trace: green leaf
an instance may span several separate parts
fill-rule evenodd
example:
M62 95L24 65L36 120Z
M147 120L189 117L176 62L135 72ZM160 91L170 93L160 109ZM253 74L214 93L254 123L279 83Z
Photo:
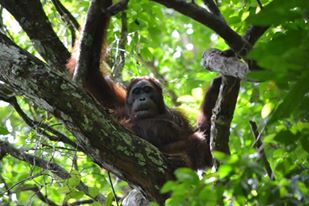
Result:
M0 126L0 133L1 135L5 135L9 134L9 131L4 127Z
M223 161L228 159L230 157L228 155L222 152L216 151L214 151L213 154L215 158L216 159L220 161Z
M111 192L109 192L104 203L106 203L103 205L107 206L111 206L113 201L113 193Z
M293 144L294 143L298 140L299 136L294 134L291 131L287 130L283 130L285 131L281 131L274 137L274 141L275 139L276 141L281 143L285 145Z
M259 25L273 25L271 24L277 25L284 22L293 20L303 18L305 8L309 6L308 1L302 0L294 0L290 1L284 0L274 0L266 6L257 14L249 17L247 22L252 24Z
M70 173L71 177L67 180L67 185L71 188L73 188L77 187L80 183L81 179L79 178L81 178L79 172L74 170Z
M193 184L197 184L199 180L199 179L197 175L192 169L186 168L180 168L176 170L175 174L178 180L185 182L186 182Z
M224 178L228 176L232 171L233 170L231 166L229 165L221 165L219 168L218 173L220 178Z
M68 194L66 195L65 200L66 201L71 200L69 199L74 199L78 200L82 198L84 195L84 193L79 191L73 190L75 191L72 191Z
M91 206L102 206L102 204L96 201L97 202L92 203Z
M300 142L301 140L301 144L304 150L309 153L309 134L308 133L306 134L305 135L301 137Z
M146 46L142 48L140 52L141 52L141 55L144 59L149 61L152 60L153 56L151 52L148 47L147 48Z
M174 182L170 181L166 182L163 186L160 191L162 193L167 193L173 190L176 185Z
M99 194L99 189L95 187L89 187L88 191L90 196L94 198Z
M269 124L270 124L281 118L289 117L293 111L301 102L304 98L304 96L309 90L309 73L308 71L303 73L301 79L298 80L293 86L289 92L283 100L279 105L271 117L268 123Z
M274 106L273 103L268 103L264 105L261 111L261 115L264 120L267 116L268 118L268 116L271 112Z

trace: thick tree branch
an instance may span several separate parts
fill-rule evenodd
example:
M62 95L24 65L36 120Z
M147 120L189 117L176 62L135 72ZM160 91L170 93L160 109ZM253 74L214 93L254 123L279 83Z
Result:
M127 7L127 3L128 5L129 0L120 0L119 2L107 8L107 11L109 15L114 15L120 12L125 10Z
M227 57L223 56L221 51L216 49L210 49L205 52L204 52L203 56L202 65L207 69L211 71L215 71L218 72L223 75L232 76L240 79L244 79L246 75L249 71L249 69L248 65L244 62L242 62L239 58L235 57Z
M35 49L39 52L42 57L52 66L64 72L64 70L67 59L71 56L56 34L53 30L51 25L48 19L43 10L42 5L39 0L22 0L24 1L16 0L0 0L0 4L12 14L19 23L23 29L27 34L34 44Z
M35 156L26 153L21 149L17 149L10 144L4 141L0 141L0 149L4 151L12 156L17 159L28 163L34 166L36 166L49 171L56 175L57 176L63 179L67 179L71 177L69 173L63 168L56 164L49 161L44 160ZM77 187L77 189L83 192L92 198L89 192L88 188L85 184L81 182ZM105 197L104 197L100 194L93 198L103 204L105 200Z
M223 76L221 85L217 101L214 109L213 110L213 114L211 118L211 134L210 143L212 151L220 151L230 155L229 144L228 146L230 131L230 126L235 108L237 100L239 90L240 86L240 80L236 78L228 76Z
M164 199L158 190L164 182L173 178L173 168L169 168L167 160L154 146L140 138L133 135L110 118L108 114L85 92L71 82L59 75L57 71L52 71L41 62L16 46L6 37L0 34L0 74L1 72L0 80L8 84L13 91L17 90L30 100L53 114L65 123L66 127L75 135L79 145L84 149L85 153L101 166L111 171L118 176L142 188L148 198L163 203Z
M92 69L100 69L100 60L104 57L106 52L103 44L109 20L109 16L106 11L107 8L112 5L112 0L92 0L89 7L86 20L82 34L81 39L79 56L78 57L76 69L75 68L73 79L76 82L80 85L84 85L86 80L88 71Z
M224 21L224 18L216 4L213 0L203 0L204 3L212 13L220 18Z
M208 12L204 9L192 3L188 3L183 0L151 0L166 6L167 7L172 8L181 13L205 25L214 31L220 36L224 39L231 49L240 56L244 56L247 52L247 51L251 49L251 44L245 40L228 26L222 19L215 15Z

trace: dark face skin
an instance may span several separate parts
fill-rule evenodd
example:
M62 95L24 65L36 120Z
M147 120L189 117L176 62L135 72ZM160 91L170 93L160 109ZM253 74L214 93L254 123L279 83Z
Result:
M138 82L137 82L128 93L127 106L127 111L131 119L133 119L137 120L142 119L151 118L159 114L159 109L158 104L160 96L159 92L154 86L152 83L146 80L142 80Z

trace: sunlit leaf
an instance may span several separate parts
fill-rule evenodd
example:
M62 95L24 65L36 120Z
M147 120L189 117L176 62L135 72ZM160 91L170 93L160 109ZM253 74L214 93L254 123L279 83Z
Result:
M264 120L267 116L268 118L268 116L271 112L274 106L272 103L268 103L264 105L262 109L261 114L261 115Z
M198 182L199 180L198 176L197 175L192 169L186 168L181 168L176 170L175 174L178 180L191 183L193 184Z
M111 192L109 192L104 203L106 203L103 205L110 206L111 206L113 201L113 193Z
M9 131L4 127L0 126L0 133L1 135L5 135L9 134Z

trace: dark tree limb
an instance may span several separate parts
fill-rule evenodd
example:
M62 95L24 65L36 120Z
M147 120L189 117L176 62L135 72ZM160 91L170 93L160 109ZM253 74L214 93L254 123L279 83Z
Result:
M103 36L105 36L107 26L109 21L109 17L110 17L106 11L108 7L112 5L112 0L92 0L89 7L83 32L82 33L81 39L79 57L78 55L76 70L75 68L73 79L77 84L81 85L85 85L86 80L88 72L92 69L99 69L100 65L101 55L104 58L106 52L105 49L107 48L102 48L102 44L104 41Z
M125 10L127 7L127 3L128 5L129 0L120 0L119 2L107 8L107 13L110 15L114 15L120 12Z
M39 60L19 48L5 36L0 33L0 80L4 82L14 91L18 91L31 101L53 114L64 123L68 130L73 133L79 145L83 148L85 153L92 158L94 162L112 172L119 177L131 183L140 187L148 198L163 204L166 197L162 196L159 190L163 183L169 180L173 179L173 168L170 168L169 160L153 146L149 143L138 137L130 133L112 119L92 97L87 93L55 71L50 69Z
M0 146L1 150L2 150L9 154L13 157L17 159L28 163L34 166L36 166L49 171L56 175L57 176L63 179L67 179L70 178L70 174L63 168L56 164L49 161L44 160L33 155L28 154L21 150L22 149L17 149L7 142L0 140ZM88 188L85 184L81 182L77 187L77 189L81 191L87 195L92 198L89 192ZM105 200L105 197L104 197L100 194L93 198L103 204Z
M203 0L204 3L212 13L220 18L224 21L224 18L216 4L213 0Z
M231 49L240 56L244 56L252 47L250 43L245 40L228 26L222 19L215 15L205 10L204 8L200 7L193 3L188 3L183 0L152 0L165 6L169 8L172 8L181 13L187 16L208 27L214 31L220 36L224 39Z
M262 141L260 137L260 132L259 134L258 129L255 121L249 121L252 133L255 138L256 142L254 145L256 148L264 164L266 171L268 175L271 180L275 180L274 174L271 169L269 161L268 161L264 150Z
M35 48L39 53L48 63L48 64L61 71L64 71L65 66L67 59L71 56L56 34L53 30L52 26L43 10L40 0L22 0L24 1L16 0L0 0L0 4L11 13L14 17L19 23L23 29L27 34L34 44Z
M212 151L219 151L230 155L230 150L228 145L230 132L230 126L235 108L237 100L239 90L240 86L240 80L236 78L228 76L223 76L221 85L217 101L215 106L213 110L213 114L211 118L211 132L210 145Z
M74 17L64 6L59 0L52 0L53 3L58 13L60 14L61 18L63 21L68 27L71 33L72 38L71 43L72 41L72 45L74 45L76 38L76 31L79 30L80 26L76 19Z
M244 79L246 75L249 71L249 69L248 65L244 62L242 62L239 58L235 57L225 57L220 50L214 49L210 49L205 52L204 52L203 56L202 65L208 70L217 72L223 75L232 76L236 78L243 79Z
M81 27L80 26L78 22L74 17L61 2L60 0L52 0L53 4L54 4L56 9L59 13L65 22L69 25L71 25L72 28L76 30L77 30Z

